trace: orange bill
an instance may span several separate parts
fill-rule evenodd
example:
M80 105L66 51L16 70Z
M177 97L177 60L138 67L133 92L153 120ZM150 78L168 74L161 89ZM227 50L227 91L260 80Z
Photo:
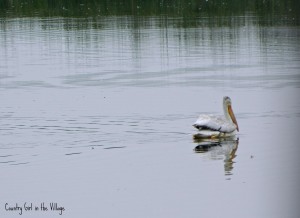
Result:
M228 111L231 118L233 122L236 126L237 127L237 131L239 131L238 123L237 122L234 114L232 109L230 105L228 107Z

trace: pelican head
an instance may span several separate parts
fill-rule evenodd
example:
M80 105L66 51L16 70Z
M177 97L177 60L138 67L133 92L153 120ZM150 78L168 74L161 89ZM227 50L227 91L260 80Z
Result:
M232 121L236 126L238 132L239 130L238 124L237 122L231 106L231 101L230 97L226 96L223 97L223 102L224 114L226 118L226 119Z

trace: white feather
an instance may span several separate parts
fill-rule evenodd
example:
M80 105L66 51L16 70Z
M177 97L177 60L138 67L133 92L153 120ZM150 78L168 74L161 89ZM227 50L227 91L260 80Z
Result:
M236 129L237 131L239 130L237 122L232 110L231 105L231 100L228 96L224 96L223 101L223 106L224 116L219 116L210 114L206 114L200 115L196 121L193 126L199 130L199 132L193 137L197 138L218 138L232 136L236 134Z
M194 124L194 125L196 128L201 127L205 129L206 128L210 130L226 133L228 133L232 132L236 130L236 128L235 124L226 119L224 116L219 116L208 114L202 114L204 115L200 115Z

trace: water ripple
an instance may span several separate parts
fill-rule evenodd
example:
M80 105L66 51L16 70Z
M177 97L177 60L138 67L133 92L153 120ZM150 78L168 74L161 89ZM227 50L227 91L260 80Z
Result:
M75 155L82 154L82 152L74 152L72 153L67 153L64 155L68 156Z
M0 128L2 129L1 133L3 137L0 149L12 152L0 156L1 163L6 164L23 165L45 158L45 160L50 159L52 155L66 156L81 155L94 149L99 148L106 150L123 149L131 147L122 144L136 146L134 145L146 144L154 141L158 142L164 140L173 141L186 136L188 133L177 131L169 131L170 123L175 126L189 118L189 116L178 115L152 116L135 115L131 116L91 116L69 117L63 116L59 117L27 116L21 116L5 117L5 123L1 123ZM4 158L14 158L9 160ZM81 151L77 151L80 147ZM18 153L22 155L15 155Z

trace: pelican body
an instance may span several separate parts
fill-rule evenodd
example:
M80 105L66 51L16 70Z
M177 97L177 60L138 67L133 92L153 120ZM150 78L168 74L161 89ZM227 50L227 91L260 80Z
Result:
M219 138L223 137L234 136L239 129L236 119L231 106L231 99L227 96L226 95L223 99L223 104L224 116L219 116L208 114L204 114L199 116L199 117L196 121L193 126L199 130L199 132L193 137L198 138Z

